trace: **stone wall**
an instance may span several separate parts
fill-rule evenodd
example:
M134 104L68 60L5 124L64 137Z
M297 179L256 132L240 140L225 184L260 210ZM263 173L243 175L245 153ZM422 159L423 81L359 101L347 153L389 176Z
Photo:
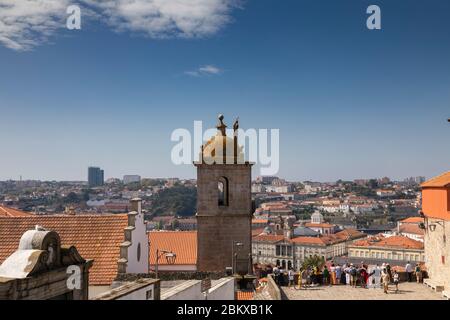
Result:
M426 227L424 240L425 248L425 262L429 278L437 284L444 286L445 290L450 290L450 247L449 243L450 239L450 221L446 221L437 219L427 218L425 224ZM430 226L430 225L435 225L434 232Z
M198 204L197 220L198 228L198 271L224 271L226 267L233 267L233 243L240 242L242 246L235 246L234 253L237 253L236 268L239 273L245 274L248 270L251 251L251 220L252 216L251 185L251 164L240 164L212 165L202 164L197 166ZM218 183L222 176L228 180L228 206L218 206Z
M162 281L183 280L200 280L208 278L216 280L227 276L224 272L166 272L160 271L158 275L158 279ZM121 282L130 281L135 281L141 278L155 278L156 276L154 272L139 274L120 274L116 277L115 281Z
M275 282L272 275L271 274L267 276L268 283L267 281L266 289L265 287L264 290L267 290L272 300L281 300L281 291L278 286Z

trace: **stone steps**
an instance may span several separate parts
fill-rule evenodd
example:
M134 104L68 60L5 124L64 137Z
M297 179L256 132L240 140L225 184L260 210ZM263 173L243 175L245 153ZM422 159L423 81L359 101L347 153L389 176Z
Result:
M434 281L430 279L424 279L423 281L424 285L425 285L432 289L433 291L438 292L443 292L444 290L444 286L440 284L439 284Z

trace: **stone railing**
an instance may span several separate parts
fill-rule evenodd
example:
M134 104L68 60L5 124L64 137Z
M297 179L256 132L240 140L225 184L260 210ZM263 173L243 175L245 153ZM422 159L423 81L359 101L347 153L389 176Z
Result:
M272 299L275 300L281 300L281 292L277 284L276 284L272 274L268 274L270 275L267 275L267 283L266 288L263 289L267 291Z
M162 281L185 280L200 280L208 278L215 280L220 279L227 276L224 272L162 272L160 271L158 275L158 279ZM141 278L155 278L156 276L154 272L139 274L118 274L116 281L134 281Z

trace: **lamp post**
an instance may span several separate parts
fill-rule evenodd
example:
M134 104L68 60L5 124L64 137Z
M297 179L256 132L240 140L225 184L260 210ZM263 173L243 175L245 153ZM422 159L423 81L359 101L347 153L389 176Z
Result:
M162 258L160 257L165 256L166 258L166 260L169 265L173 265L175 262L176 258L176 254L171 251L166 250L162 250L156 249L156 254L155 273L155 277L158 278L158 272L159 258Z
M233 240L232 241L232 274L234 275L236 272L236 268L237 252L234 251L235 247L242 247L244 243Z

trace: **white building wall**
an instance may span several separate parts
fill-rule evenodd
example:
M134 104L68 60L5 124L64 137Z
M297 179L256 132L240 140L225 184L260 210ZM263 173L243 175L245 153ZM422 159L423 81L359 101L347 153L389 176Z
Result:
M135 228L132 232L131 242L131 246L128 247L128 260L126 272L129 273L148 273L149 269L149 243L148 236L146 230L146 226L144 222L144 215L140 209L135 218ZM140 256L138 260L138 249L140 246Z

